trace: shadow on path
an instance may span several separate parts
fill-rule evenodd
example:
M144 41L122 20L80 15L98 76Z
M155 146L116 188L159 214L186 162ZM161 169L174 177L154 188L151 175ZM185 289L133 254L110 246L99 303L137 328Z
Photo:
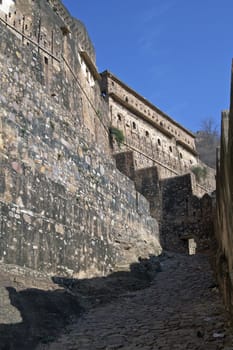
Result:
M130 292L148 287L155 277L157 273L161 271L160 261L162 258L152 256L148 259L139 259L139 263L135 263L130 266L130 271L121 271L115 272L108 276L81 280L56 276L52 278L53 283L63 287L52 291L29 288L25 285L25 289L19 291L13 286L10 287L5 284L3 288L9 293L9 299L8 306L16 308L21 313L22 322L18 323L14 323L14 319L10 320L9 324L0 324L0 350L32 350L36 348L38 344L47 344L56 340L59 336L70 323L75 322L80 315L88 309L102 305L111 301ZM2 314L7 314L7 303L2 302L3 306ZM0 302L2 296L0 290Z

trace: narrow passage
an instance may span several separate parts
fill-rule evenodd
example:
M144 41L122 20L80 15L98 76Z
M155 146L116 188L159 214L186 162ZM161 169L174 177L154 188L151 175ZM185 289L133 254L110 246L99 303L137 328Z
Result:
M71 325L59 339L52 343L38 347L38 349L59 350L111 350L115 349L130 350L153 350L157 349L166 350L190 349L201 350L233 349L233 338L227 325L227 320L223 305L208 262L208 257L201 255L191 256L169 253L165 259L161 261L162 269L146 289L125 293L115 300L104 305L91 309L80 318L77 323Z

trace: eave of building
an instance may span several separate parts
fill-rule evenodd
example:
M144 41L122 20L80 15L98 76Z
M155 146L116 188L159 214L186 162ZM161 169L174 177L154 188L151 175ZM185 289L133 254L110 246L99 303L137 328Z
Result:
M192 137L194 139L195 139L195 135L190 131L174 120L162 111L161 110L146 99L140 95L134 90L120 80L114 75L110 72L106 70L100 74L103 76L107 76L106 75L120 85L127 91L132 94L138 99L156 112L163 116L163 117L174 125L181 129L186 133Z
M108 95L124 107L142 119L146 121L154 127L159 130L164 134L165 134L170 138L174 138L174 135L167 130L165 129L150 118L145 115L145 114L141 112L137 109L133 107L133 106L129 104L123 99L114 93L112 92Z
M81 57L82 57L91 73L93 75L94 79L100 81L101 79L101 77L95 65L92 61L87 52L82 50L80 51L79 52Z
M192 148L184 142L182 140L178 139L176 139L176 143L187 149L189 152L196 156L198 156L198 154L196 150Z
M159 130L164 134L166 134L170 139L175 138L177 144L179 144L183 147L185 148L191 153L196 156L198 155L198 154L195 149L194 149L187 144L181 140L175 137L174 135L154 121L149 117L148 117L143 113L129 104L123 99L114 93L112 92L108 95L124 107L130 111L134 114L138 116L142 119L146 121L158 130Z

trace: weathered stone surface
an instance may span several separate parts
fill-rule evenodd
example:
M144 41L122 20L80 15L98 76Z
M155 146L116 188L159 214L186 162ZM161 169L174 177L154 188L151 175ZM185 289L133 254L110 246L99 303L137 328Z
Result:
M44 274L28 269L12 265L6 265L0 264L0 349L25 350L31 350L36 348L37 344L44 344L56 339L57 335L71 322L77 319L84 310L80 305L78 299L73 296L52 282L50 278Z
M22 318L20 313L18 309L11 304L11 299L10 299L8 290L4 287L0 287L0 324L13 324L22 322Z
M127 155L133 153L133 165L136 170L154 167L156 166L159 177L161 179L182 175L192 171L193 168L201 169L205 168L205 176L201 177L197 177L197 183L195 187L196 192L200 196L215 189L215 171L207 166L198 159L198 155L195 146L195 138L193 134L175 121L132 89L110 72L106 71L101 74L102 80L102 88L105 98L109 105L109 118L111 122L111 126L116 129L121 130L124 135L124 141L119 145L116 137L112 139L112 145L115 156L118 161L124 154L128 162ZM131 165L125 168L132 179L132 168L130 173Z
M198 198L193 191L192 176L189 174L174 178L166 179L161 181L161 196L162 200L161 207L162 216L161 221L161 231L160 235L162 244L164 248L182 252L191 253L207 251L212 248L214 233L213 228L214 210L213 206L214 198L206 193L202 198ZM191 249L196 246L195 252ZM193 242L193 246L191 247L191 242Z
M211 235L212 201L210 197L197 198L213 189L214 172L210 168L205 179L197 181L188 173L193 165L206 166L198 161L193 135L108 72L99 76L96 66L94 49L84 25L78 20L73 19L60 1L3 0L0 5L0 218L0 257L3 281L0 285L0 348L13 350L43 348L62 332L62 328L77 317L84 308L91 310L78 322L78 329L70 328L71 338L64 336L50 348L109 349L155 349L219 349L230 339L225 331L221 307L215 293L216 288L208 287L211 280L208 272L200 277L201 269L206 266L204 258L167 256L161 261L156 257L161 251L160 239L168 249L193 252L205 249ZM229 292L232 257L220 254L219 265L224 275L224 290L229 305L232 301ZM227 210L226 219L223 214L231 197L231 182L226 182L220 202L219 218L224 227L230 222L231 204ZM118 139L111 139L110 128L122 128L125 139L121 147ZM225 230L223 249L230 248L228 228ZM233 170L229 157L223 181L230 179L227 170ZM46 271L53 279L53 283L41 273ZM35 277L29 268L37 270ZM15 275L9 281L7 275ZM80 279L99 276L95 279ZM137 291L147 287L142 293Z
M197 255L190 257L184 255L170 254L163 257L161 261L162 272L157 273L151 285L146 289L129 293L105 305L92 309L81 317L78 322L69 327L66 332L57 341L53 342L46 347L38 346L37 349L48 349L52 350L73 349L87 350L108 349L128 349L152 350L189 349L198 350L211 349L215 350L231 348L233 339L231 331L227 326L227 320L218 291L212 287L214 282L206 256Z
M233 214L233 181L232 177L233 169L232 165L233 161L233 141L232 143L233 135L233 77L232 79L230 109L231 110L222 112L221 139L221 143L220 150L218 150L217 169L217 183L216 204L217 208L216 223L217 251L217 257L215 263L216 271L226 305L231 313L233 320Z
M118 169L133 180L137 191L141 193L149 202L150 206L150 213L152 217L156 218L159 224L160 241L163 248L193 254L197 252L209 250L213 245L213 224L215 193L208 195L207 193L202 197L197 196L196 188L196 182L194 176L190 174L160 180L157 166L135 170L133 152L123 152L115 155L116 163Z
M158 238L158 223L150 216L149 203L137 193L133 183L117 171L110 154L108 134L108 107L102 97L95 65L95 56L91 42L83 25L77 21L72 19L59 1L55 3L40 1L17 1L15 11L9 16L1 15L0 66L1 73L0 80L1 87L0 106L1 121L0 126L1 141L0 166L0 257L2 262L16 264L47 272L67 275L86 276L103 275L109 273L119 261L125 264L137 261L139 256L146 257L150 254L158 254L161 250ZM72 31L72 36L66 33L66 29ZM18 27L20 20L25 29ZM41 32L39 41L34 38Z

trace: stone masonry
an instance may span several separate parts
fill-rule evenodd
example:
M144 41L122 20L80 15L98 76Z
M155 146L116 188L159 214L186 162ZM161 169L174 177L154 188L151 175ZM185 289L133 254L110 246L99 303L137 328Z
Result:
M218 279L227 308L230 312L233 320L233 220L232 216L233 210L233 181L232 179L233 143L233 69L232 71L231 84L231 92L230 107L229 111L224 111L222 114L221 137L221 145L217 155L217 192L216 197L217 213L215 223L215 230L218 243L217 248L215 267Z
M47 345L39 345L36 350L61 350L65 349L80 350L107 350L114 349L133 350L137 349L144 350L221 350L232 350L233 339L230 330L227 326L223 308L216 288L210 272L206 256L197 255L190 257L182 255L169 254L169 258L161 261L162 270L155 278L147 289L127 293L105 305L100 305L86 313L75 323L71 326L56 340Z
M149 168L155 165L158 169L159 178L162 179L182 175L197 167L206 168L206 178L198 180L199 195L213 191L215 187L214 171L199 160L195 144L195 138L193 134L182 126L173 120L167 115L120 80L110 72L106 71L101 74L102 78L102 92L109 106L109 119L112 126L123 131L125 138L124 143L120 148L115 142L113 151L117 154L123 151L130 151L134 153L134 165L135 169Z
M117 171L110 156L108 141L108 119L107 107L102 98L95 69L93 48L84 27L75 20L72 21L72 39L63 28L66 24L49 2L41 1L33 2L17 1L11 13L2 17L0 34L1 104L0 146L1 152L1 194L0 211L1 215L0 246L1 262L12 263L54 273L82 275L108 274L117 262L125 263L137 260L138 256L148 256L148 254L158 254L161 250L158 240L158 224L150 215L148 201L136 191L133 183ZM15 28L16 24L24 20L25 33L19 32L19 28ZM46 40L52 40L48 35L53 29L53 44L45 46ZM40 31L43 41L35 42L35 37Z
M219 241L216 263L217 278L228 308L232 312L233 299L232 274L232 180L232 105L229 113L223 113L221 156L217 171L218 190L215 198L215 172L199 161L193 134L145 99L110 72L99 73L96 64L94 47L83 24L71 16L60 0L1 0L0 5L0 258L0 350L60 350L128 349L155 350L185 349L196 350L232 350L233 339L220 297L218 287L212 275L207 257L214 245L213 221L217 199L216 235ZM205 175L197 176L200 168Z
M197 181L190 173L193 166L206 167L198 161L193 135L108 72L100 75L96 67L94 48L83 24L72 17L60 1L28 0L3 1L0 5L0 67L1 71L0 122L0 258L3 263L12 263L51 273L82 276L106 275L118 265L127 265L141 257L147 257L151 254L158 255L161 251L160 241L167 240L166 248L175 249L184 245L180 233L185 223L192 223L193 227L188 238L200 244L204 231L198 228L204 223L200 197L213 190L213 170L207 169L207 178ZM184 220L176 217L177 203L166 204L170 197L169 178L173 182L171 188L184 187L179 194ZM109 131L123 129L124 140L120 144ZM183 209L186 193L189 197L198 196L197 200L190 200L188 212ZM183 183L185 175L189 180ZM193 214L198 206L197 214Z

